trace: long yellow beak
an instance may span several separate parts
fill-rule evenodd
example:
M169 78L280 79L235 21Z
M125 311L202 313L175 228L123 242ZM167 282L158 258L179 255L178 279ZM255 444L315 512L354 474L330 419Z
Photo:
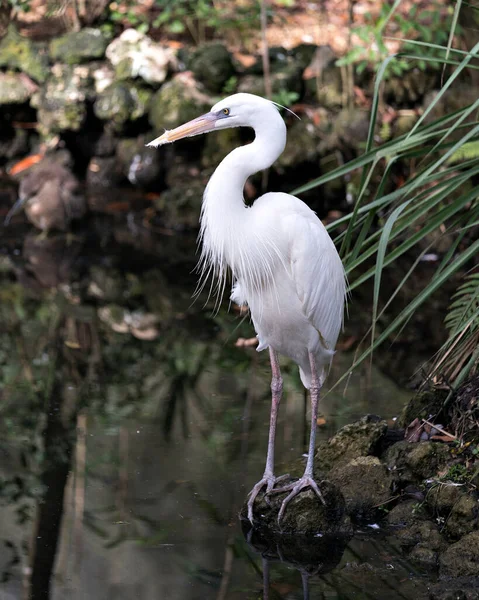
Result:
M163 134L146 145L149 147L157 147L161 145L174 142L181 139L209 132L215 130L215 124L218 119L218 115L210 112L196 118L172 130L168 130Z

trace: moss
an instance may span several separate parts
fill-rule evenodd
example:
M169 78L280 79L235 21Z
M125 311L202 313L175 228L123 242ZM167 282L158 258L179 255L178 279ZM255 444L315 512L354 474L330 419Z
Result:
M390 469L395 479L400 483L418 482L431 477L437 476L438 471L444 468L450 456L449 449L446 445L436 442L429 442L411 443L404 441L395 444L388 449L385 456L385 462Z
M95 115L101 120L110 121L119 126L123 125L129 118L134 105L133 99L127 86L120 83L116 83L105 89L102 93L98 95L93 107Z
M404 408L399 420L400 427L407 427L416 418L420 419L424 418L427 419L432 415L437 415L441 409L448 392L447 390L425 390L414 395Z
M206 86L206 88L216 93L220 93L227 81L234 73L234 69L231 55L224 45L220 43L214 43L201 46L194 54L190 62L190 67L194 74L196 79Z
M169 82L156 92L151 101L151 107L149 113L149 121L156 131L162 133L164 129L170 129L194 118L206 111L210 105L210 100L202 94L194 82L180 75Z
M65 63L73 65L86 60L100 58L104 56L108 41L101 30L92 28L85 28L77 32L72 32L60 37L53 39L50 43L49 49L50 55L54 60L58 60Z
M49 73L47 56L39 50L39 48L28 39L22 37L17 31L15 27L11 25L6 36L0 41L0 66L8 67L13 69L17 69L28 75L33 79L41 83L45 82Z

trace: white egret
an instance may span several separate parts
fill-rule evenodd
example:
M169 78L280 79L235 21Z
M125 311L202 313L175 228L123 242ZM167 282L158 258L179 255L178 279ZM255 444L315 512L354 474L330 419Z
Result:
M148 145L155 147L187 137L231 127L252 127L255 132L255 140L250 144L236 148L217 167L205 190L201 213L200 238L202 242L200 265L202 277L217 276L219 293L224 290L229 267L233 282L232 301L248 305L259 342L258 351L269 348L272 372L272 404L266 465L263 477L251 490L248 502L248 518L253 523L253 506L258 493L266 486L266 493L289 492L283 501L278 516L280 522L289 501L304 489L311 488L324 504L320 490L313 478L313 465L319 393L334 352L335 345L342 325L346 287L343 265L329 234L314 212L300 199L285 193L267 193L257 199L251 207L245 205L243 195L244 185L249 176L272 165L284 150L286 139L286 126L276 106L269 100L250 94L238 93L215 104L209 112L156 138ZM277 414L282 392L282 380L277 353L288 356L298 364L302 382L311 393L311 431L307 463L303 476L296 482L275 489L276 484L288 476L274 477L274 452Z

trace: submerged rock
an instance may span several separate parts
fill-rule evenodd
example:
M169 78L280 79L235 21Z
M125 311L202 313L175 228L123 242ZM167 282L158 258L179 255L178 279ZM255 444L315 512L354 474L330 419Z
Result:
M439 582L433 585L429 588L429 595L428 600L479 600L479 577L473 576L471 577L460 577Z
M71 32L67 34L53 39L50 43L49 49L51 58L69 64L74 65L86 60L102 58L105 54L108 40L100 29L90 28L84 28L77 32Z
M231 54L222 43L215 43L207 44L199 47L190 60L190 68L198 81L205 85L205 87L215 93L221 92L226 82L234 73L234 68Z
M374 415L368 415L357 421L340 429L338 433L329 440L324 442L320 443L316 452L316 463L318 470L330 471L333 467L337 468L347 465L350 461L359 457L374 455L378 448L387 431L387 423Z
M146 35L134 29L127 29L116 39L110 43L106 50L106 55L115 69L117 78L121 80L140 78L150 84L160 84L165 80L170 67L176 64L176 54L171 48L161 46Z
M441 576L451 577L478 576L479 554L479 532L475 531L463 537L462 539L448 547L440 556L440 572Z
M18 70L28 75L37 82L44 82L47 78L49 72L48 63L48 59L45 53L40 51L39 47L34 44L28 39L21 36L13 25L11 25L6 36L0 42L0 66Z
M266 499L264 494L260 493L255 501L253 513L255 520L255 525L261 529L279 533L310 536L336 534L350 534L352 530L349 519L346 514L346 507L344 499L338 488L332 483L328 481L323 481L318 483L325 502L325 506L311 489L304 491L291 500L288 505L280 524L278 524L277 519L281 504L287 493L273 494ZM247 519L247 507L245 503L240 515L243 520ZM290 482L286 479L285 486Z

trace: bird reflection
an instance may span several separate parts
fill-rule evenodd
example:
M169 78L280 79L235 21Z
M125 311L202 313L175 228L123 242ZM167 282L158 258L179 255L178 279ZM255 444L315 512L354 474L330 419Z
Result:
M249 522L245 520L242 523L243 533L250 548L256 553L261 554L263 569L263 600L269 600L271 587L270 576L271 563L281 563L300 572L303 590L303 600L309 600L309 582L311 577L327 574L339 564L352 535L325 535L321 537L307 536L289 536L274 535L269 531L250 527Z

